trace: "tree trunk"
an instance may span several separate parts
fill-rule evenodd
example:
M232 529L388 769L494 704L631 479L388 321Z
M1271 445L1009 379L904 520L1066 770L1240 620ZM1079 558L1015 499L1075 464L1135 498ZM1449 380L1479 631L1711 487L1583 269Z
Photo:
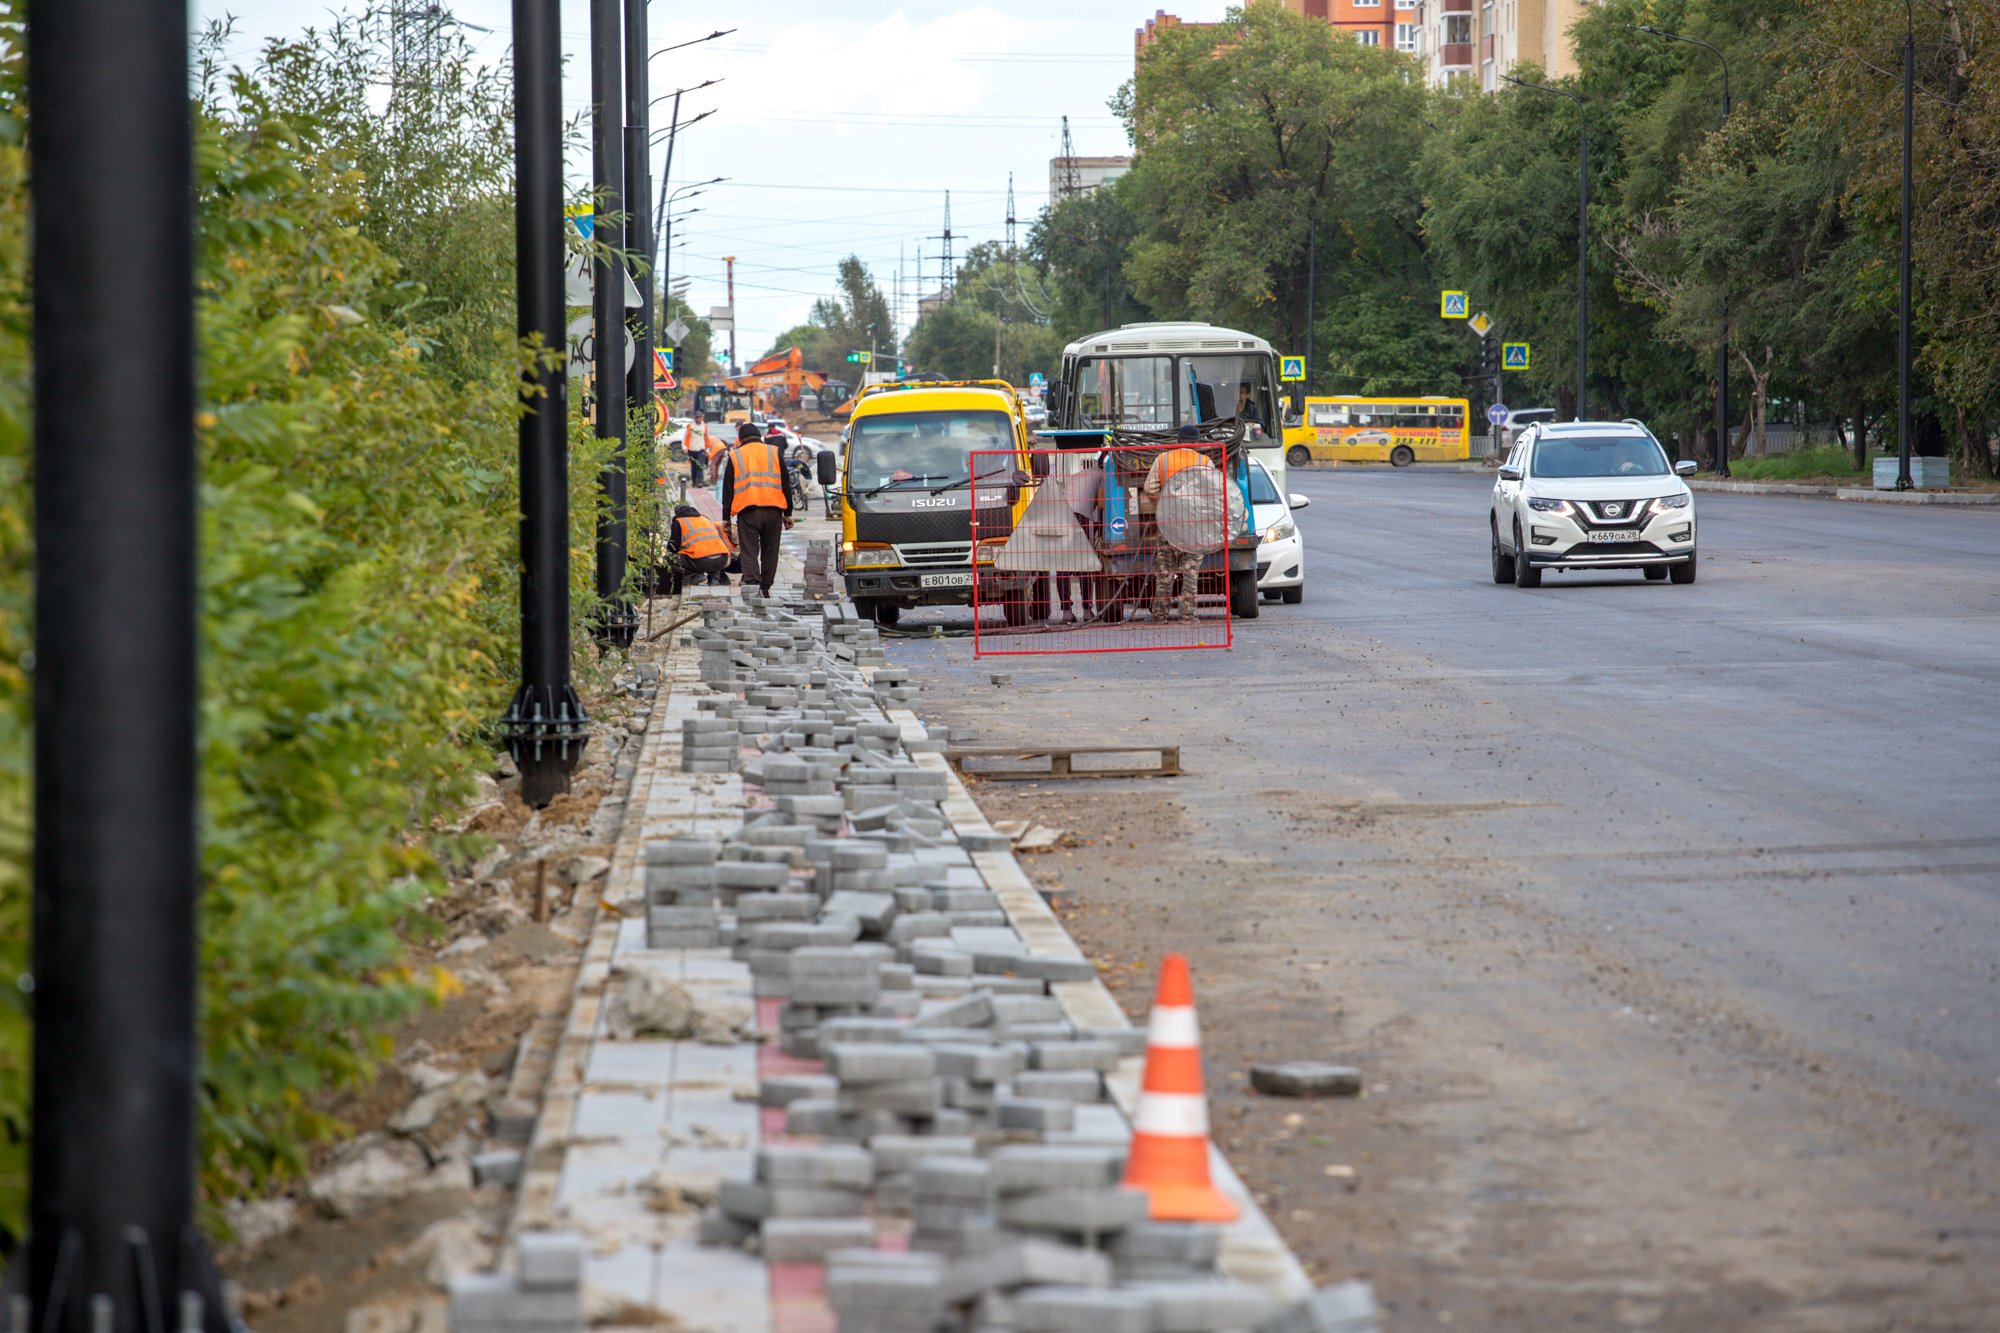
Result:
M1570 420L1575 416L1576 401L1573 387L1566 384L1558 387L1556 394L1556 414L1558 420Z
M1857 397L1853 409L1853 430L1851 439L1855 471L1866 472L1869 467L1867 439L1867 421L1864 403Z

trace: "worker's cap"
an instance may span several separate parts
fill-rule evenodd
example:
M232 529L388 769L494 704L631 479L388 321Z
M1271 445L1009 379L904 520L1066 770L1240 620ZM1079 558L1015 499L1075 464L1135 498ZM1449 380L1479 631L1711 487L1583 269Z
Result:
M690 517L699 516L698 508L689 503L683 502L676 504L673 512L676 517Z
M1199 428L1191 424L1180 426L1177 432L1177 441L1197 441L1201 438Z
M740 442L744 442L762 439L759 429L755 423L745 421L739 424L737 435Z

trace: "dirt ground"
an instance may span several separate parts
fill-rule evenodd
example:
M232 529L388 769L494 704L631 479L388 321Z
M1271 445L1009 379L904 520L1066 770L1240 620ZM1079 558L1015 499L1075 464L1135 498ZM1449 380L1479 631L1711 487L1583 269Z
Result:
M1493 866L1466 847L1468 830L1507 802L1445 805L1335 800L1326 795L1274 787L1247 793L1277 828L1238 828L1226 838L1203 813L1218 778L975 784L974 796L993 820L1032 820L1069 830L1063 846L1022 860L1134 1020L1144 1022L1158 953L1177 948L1192 955L1217 1139L1315 1280L1371 1279L1397 1328L2000 1329L1989 1167L1952 1126L1802 1062L1711 997L1674 992L1601 943L1491 887ZM1305 1057L1358 1065L1367 1081L1362 1099L1293 1100L1256 1095L1246 1084L1252 1062ZM1325 844L1331 875L1300 874L1252 850L1277 837ZM1407 857L1408 869L1342 875L1343 849ZM982 740L999 740L993 715L944 720L982 723Z
M474 1184L468 1163L476 1151L525 1147L491 1135L486 1110L510 1092L534 1094L539 1086L532 1067L517 1078L515 1067L531 1029L562 1023L602 886L628 775L619 761L633 755L637 740L625 727L648 702L608 688L586 696L585 705L598 728L569 792L538 813L525 809L504 757L459 826L492 839L475 865L458 867L449 892L430 906L442 929L428 942L412 944L411 967L447 967L462 989L448 1000L413 1017L396 1036L396 1055L370 1088L329 1101L324 1109L348 1127L344 1137L315 1151L307 1178L264 1200L242 1202L228 1210L241 1239L218 1257L222 1268L245 1292L245 1313L259 1333L409 1333L443 1329L442 1278L487 1265L514 1203L512 1187ZM394 1125L426 1088L467 1088L420 1128ZM363 1156L391 1177L346 1196L324 1184Z

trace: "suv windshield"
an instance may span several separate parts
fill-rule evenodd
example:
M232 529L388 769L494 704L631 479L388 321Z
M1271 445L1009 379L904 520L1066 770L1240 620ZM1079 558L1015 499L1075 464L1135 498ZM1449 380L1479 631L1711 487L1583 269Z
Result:
M1579 478L1657 476L1669 474L1670 469L1661 448L1649 437L1618 436L1606 437L1572 436L1554 436L1541 439L1535 445L1531 460L1532 475L1539 478Z
M948 410L920 412L896 412L864 417L853 424L848 461L849 487L858 490L884 485L901 473L933 482L967 477L970 452L1008 449L1014 445L1010 416L998 411Z

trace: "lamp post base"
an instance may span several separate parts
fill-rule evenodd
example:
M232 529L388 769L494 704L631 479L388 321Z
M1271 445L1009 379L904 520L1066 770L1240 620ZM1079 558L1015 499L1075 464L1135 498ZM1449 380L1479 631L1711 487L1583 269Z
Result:
M609 606L598 621L593 625L593 634L602 644L624 648L629 648L635 640L638 626L638 616L635 608L629 604L620 602Z
M589 739L586 713L572 687L566 684L559 687L522 685L502 720L502 741L520 773L522 800L532 808L542 808L570 788L570 777L578 765Z
M30 1289L37 1238L31 1235L16 1251L0 1282L0 1301L9 1329L20 1328L132 1327L143 1333L247 1333L233 1288L225 1289L205 1239L191 1228L182 1234L178 1258L179 1293L169 1309L152 1283L160 1276L151 1244L143 1229L127 1228L118 1265L133 1279L119 1297L80 1290L93 1280L84 1273L83 1244L77 1231L64 1232L56 1247L53 1280L41 1310L36 1310ZM129 1308L121 1319L118 1304L121 1297Z

